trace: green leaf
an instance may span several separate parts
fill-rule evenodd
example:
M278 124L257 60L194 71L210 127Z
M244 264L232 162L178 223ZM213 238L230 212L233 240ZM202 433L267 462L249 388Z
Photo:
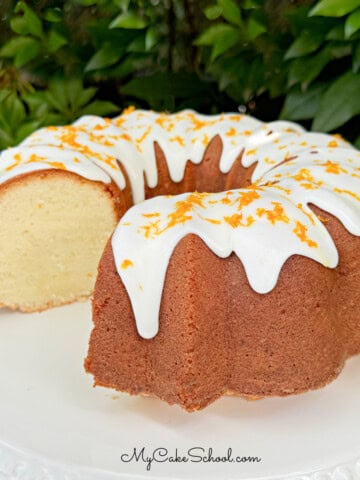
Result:
M6 98L7 97L12 93L8 90L2 89L0 91L0 105Z
M74 76L64 79L63 85L64 91L64 96L68 104L71 106L72 110L76 110L79 104L79 98L83 90L83 86L82 81L80 78Z
M90 33L91 37L96 49L99 49L105 43L109 43L113 45L114 49L120 49L123 51L125 51L127 45L129 45L139 34L138 30L124 29L109 29L108 24L108 19L105 23L100 19L93 24L89 25L88 29Z
M137 71L143 69L144 61L149 58L147 53L129 53L117 66L112 69L111 73L116 79L127 77L128 75L132 75Z
M22 97L28 108L32 116L40 119L44 116L48 109L48 105L46 101L45 91L35 91L26 94L22 96Z
M326 47L319 52L319 53L309 56L294 59L292 62L289 70L288 81L289 87L299 82L306 86L314 80L320 73L323 69L329 62L332 58L331 52L329 48Z
M27 46L23 49L18 51L15 57L15 59L14 63L15 67L19 68L26 64L35 58L40 53L41 47L40 43L37 40L29 38L28 40L32 40L32 42L28 42Z
M246 82L247 89L248 91L247 95L249 100L254 96L261 93L261 86L263 85L264 73L264 64L263 60L259 57L255 57L255 59L251 63L248 68L248 74ZM244 94L245 98L246 100L246 96Z
M355 140L354 145L355 147L360 150L360 136Z
M29 121L23 124L17 129L16 136L16 143L20 143L23 140L33 132L40 127L40 120L35 120L33 121Z
M352 69L354 73L358 73L360 69L360 42L358 42L354 47L353 52L352 65Z
M359 7L360 7L360 0L322 0L313 7L309 13L310 16L317 15L333 17L340 17L345 15Z
M8 123L13 129L17 129L20 124L22 123L26 116L26 111L23 102L19 99L17 95L13 93L13 94L8 97L5 103L5 107L8 112Z
M209 86L198 78L196 74L181 72L175 73L156 73L150 76L134 78L121 88L120 93L123 95L128 95L146 101L152 109L163 109L166 104L174 103L174 99L200 99L205 97L209 97Z
M147 25L147 21L141 17L133 13L123 13L119 15L110 23L109 28L111 29L115 28L134 29L144 29Z
M319 107L322 95L326 87L318 84L311 87L304 92L297 86L290 91L286 97L282 110L280 114L280 118L295 121L309 119L314 117Z
M209 6L204 9L204 13L207 19L210 20L214 20L221 16L223 9L220 5L213 5Z
M204 31L193 43L200 46L204 45L206 46L210 46L214 45L217 41L221 39L222 36L227 34L227 32L234 30L234 27L223 23L219 23L211 26Z
M48 39L47 46L49 52L53 53L60 49L63 46L68 43L67 39L62 35L59 33L54 29L53 29L51 30L50 30Z
M312 129L326 132L331 131L341 126L354 116L360 113L360 76L351 72L347 72L336 80L328 89L323 96L320 107L314 119Z
M92 102L83 109L82 108L81 114L84 115L96 115L103 116L112 114L117 113L119 112L120 108L111 102L107 101L95 100L96 101Z
M89 71L96 70L108 67L117 63L124 53L124 46L117 46L106 42L91 58L85 67L85 71Z
M30 33L29 30L27 23L24 17L22 15L21 17L17 16L12 18L11 17L10 24L12 31L20 35L27 35Z
M7 148L16 144L16 140L6 131L4 129L0 128L0 150L3 150Z
M81 91L78 96L76 103L74 101L74 106L76 109L82 107L84 107L95 95L97 91L98 90L94 87L90 87Z
M17 13L23 13L23 19L25 23L27 29L27 33L42 39L43 35L42 22L33 10L23 1L19 1L16 6L15 11ZM26 32L16 32L24 34ZM22 29L24 27L24 23L23 25Z
M360 29L360 8L347 17L345 24L345 38L349 38L356 32Z
M226 21L227 20L230 23L240 26L242 25L241 11L237 4L236 4L234 0L218 0L218 4L222 9L222 15Z
M145 37L145 50L148 51L150 50L159 42L160 38L158 28L154 27L151 27L147 29Z
M253 16L251 16L248 21L247 26L247 30L248 38L251 40L257 39L256 38L267 30L265 25L258 20L258 19Z
M248 10L257 8L261 7L263 0L245 0L244 5L243 3L243 8Z
M142 33L130 43L127 48L127 52L144 52L146 48L145 45L145 35Z
M336 42L332 43L329 43L328 45L331 51L332 57L335 59L340 59L344 57L350 56L352 52L351 44L348 42Z
M322 43L323 39L323 34L320 32L316 32L308 30L304 30L299 37L295 40L287 51L284 58L286 60L306 55L313 52L319 48Z
M329 32L328 32L325 38L327 39L325 40L342 41L345 39L344 26L344 24L343 23L335 25Z
M240 38L239 30L232 27L228 25L228 29L223 31L221 36L217 38L213 46L211 54L211 60L213 61L220 55L235 45L236 45Z
M48 90L45 91L45 99L50 106L62 113L68 112L68 99L66 95L66 88L65 83L63 78L59 77L53 77L50 81Z
M248 63L243 57L239 56L235 58L231 57L226 57L224 56L214 63L209 66L208 71L211 75L217 78L219 91L223 91L233 84L239 85L241 83L245 80L243 72L247 72L248 68Z
M19 36L11 39L4 45L0 51L0 56L7 57L14 57L14 65L19 68L37 56L40 50L40 44L35 38Z
M19 37L15 37L11 39L1 48L0 52L0 56L5 57L15 57L19 50L26 48L29 43L29 40L31 44L35 40L28 37L24 37L20 36Z
M42 126L55 125L64 125L72 121L72 117L70 119L68 115L66 116L60 113L54 113L50 112L43 117Z
M131 0L113 0L113 3L120 9L124 11L127 11Z
M46 20L53 23L57 23L62 21L62 11L60 8L56 7L54 8L47 8L44 13L44 16L45 20Z

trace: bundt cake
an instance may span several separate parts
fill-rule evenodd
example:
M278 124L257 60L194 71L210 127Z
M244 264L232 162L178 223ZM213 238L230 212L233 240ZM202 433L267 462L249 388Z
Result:
M129 148L136 149L136 173L128 174L127 188L131 189L136 201L148 198L126 211L107 246L100 262L93 303L94 327L84 368L94 375L95 384L135 394L155 396L171 404L178 404L189 411L198 410L225 394L248 397L283 396L322 387L336 377L349 356L360 352L360 208L360 153L337 137L305 132L300 126L287 122L263 123L242 115L201 116L187 110L173 116L135 110L114 120L130 143Z
M339 373L347 357L360 352L360 255L360 153L339 137L305 132L298 124L280 121L265 124L242 114L207 116L186 110L173 115L129 109L113 120L86 115L70 126L44 128L29 136L20 146L4 151L0 158L0 213L4 219L0 242L0 305L27 311L39 310L89 296L93 288L97 265L106 242L121 217L113 237L107 243L99 265L93 303L94 326L84 367L94 376L96 384L132 393L155 396L191 411L200 409L224 394L258 397L298 393L325 385Z

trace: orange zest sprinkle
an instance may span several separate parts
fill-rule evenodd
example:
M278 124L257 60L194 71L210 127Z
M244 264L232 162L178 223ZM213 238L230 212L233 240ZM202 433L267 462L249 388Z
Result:
M20 162L21 164L22 158L20 153L16 153L13 158L15 159L14 163L5 168L5 171L9 171L18 166Z
M188 196L186 200L177 201L175 205L176 209L173 213L168 215L169 221L165 229L172 227L181 223L184 223L192 219L192 216L188 214L193 210L196 205L204 209L204 205L202 199L205 194L193 193Z
M348 173L346 169L343 168L337 163L329 160L324 163L319 164L326 167L326 172L332 174Z
M103 130L107 128L107 125L104 125L98 124L96 125L92 128L96 131L99 131Z
M31 154L29 158L25 163L33 163L40 162L38 163L44 162L49 163L51 162L47 162L47 158L39 155L33 154Z
M236 131L234 127L231 127L225 134L225 136L230 137L234 136L236 135Z
M270 185L272 186L272 187L285 193L288 195L292 194L291 193L291 190L283 187L277 184Z
M261 218L261 217L265 216L269 222L273 225L277 222L280 222L289 223L289 218L285 213L283 206L278 202L272 201L274 202L271 202L274 207L271 210L263 208L259 208L256 210L256 214Z
M344 141L344 137L340 134L338 133L336 133L332 135L335 139L337 139L341 141Z
M171 121L169 116L167 115L161 115L155 120L155 124L156 122L162 128L169 132L172 131L175 125L174 122Z
M120 138L125 140L127 141L131 141L131 138L129 134L125 133L124 133L120 135Z
M182 147L186 146L185 145L185 143L184 138L178 135L169 139L172 142L176 142Z
M314 219L312 214L311 216L311 213L306 211L303 204L299 203L298 205L297 203L297 208L305 215L307 216L310 221L313 225L315 224L315 220Z
M317 218L323 223L325 224L329 222L329 219L317 214L316 213Z
M194 113L190 112L189 111L185 117L183 117L179 115L176 117L177 119L182 120L185 118L190 119L190 122L191 120L193 127L189 129L195 131L196 131L201 129L205 127L214 125L218 121L214 120L200 120ZM177 117L179 117L181 118L177 118Z
M251 189L253 190L249 190L239 191L238 206L238 210L240 210L244 207L248 206L250 204L254 201L260 198L259 192L255 190L257 189Z
M143 213L142 216L146 218L148 218L159 217L160 215L160 213L156 212L154 213L149 213L147 214Z
M138 228L141 232L142 230L145 237L145 238L149 238L155 236L153 235L158 235L162 233L159 226L160 220L158 220L154 222L149 222L149 223Z
M306 243L309 247L314 248L318 247L318 244L307 236L307 228L305 225L298 221L296 221L296 227L292 230L295 234L302 242Z
M243 216L240 212L239 214L234 214L230 216L224 216L224 220L233 228L243 227L247 227L254 223L254 219L251 215L247 217L245 222L244 223Z
M345 194L350 196L354 198L358 201L360 201L360 195L357 194L349 190L337 188L334 188L334 192L342 194Z
M127 115L135 111L136 110L135 106L131 105L132 106L129 106L122 111L122 115Z
M335 148L339 146L337 141L335 140L333 140L329 142L327 146L330 148Z
M273 160L268 157L267 156L264 160L265 163L272 165L276 163L275 160Z
M119 127L123 125L124 122L125 124L126 119L122 116L121 116L117 117L117 118L113 120L115 125ZM95 128L96 130L96 127Z
M210 218L204 217L200 217L204 220L212 224L220 224L222 223L221 220Z
M134 141L136 142L138 149L142 150L140 148L140 145L146 138L150 133L151 131L151 126L149 126L141 136Z
M257 148L253 148L255 149L251 149L246 152L246 155L255 155L257 152Z
M60 162L52 161L47 161L49 162L45 162L49 165L55 168L62 169L66 170L66 167L64 163Z
M121 264L121 269L126 269L133 266L134 265L132 261L128 259L124 259L122 263Z
M207 134L205 134L203 135L202 144L205 146L207 146L209 142L209 138Z
M314 181L314 179L310 172L310 170L305 168L301 168L297 174L293 176L294 179L298 181L304 181L304 180L312 182Z
M230 115L229 118L230 120L235 122L239 122L243 119L243 115L239 114L237 115Z
M308 190L315 190L319 188L322 184L324 182L310 183L302 182L304 183L300 183L300 186L305 189Z

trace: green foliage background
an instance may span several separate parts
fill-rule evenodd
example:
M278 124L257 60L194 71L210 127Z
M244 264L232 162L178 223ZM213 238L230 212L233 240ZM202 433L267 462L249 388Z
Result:
M34 130L44 125L70 123L82 114L114 115L130 104L145 108L174 111L184 108L193 108L205 113L241 110L265 120L281 118L297 121L314 130L340 133L360 147L360 0L86 0L54 0L22 1L1 0L0 6L0 149L17 143Z

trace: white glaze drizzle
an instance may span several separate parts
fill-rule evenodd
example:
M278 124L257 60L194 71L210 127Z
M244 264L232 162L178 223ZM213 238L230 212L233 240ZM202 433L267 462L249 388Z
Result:
M282 266L291 255L298 254L311 258L329 268L336 268L338 261L338 253L330 235L322 223L307 205L311 202L337 217L352 234L360 236L360 153L343 150L323 149L317 154L302 152L296 159L283 164L268 172L259 183L250 188L212 194L188 193L172 197L156 197L134 207L125 214L114 234L112 242L116 265L131 300L139 334L145 338L152 338L158 332L158 317L163 286L169 260L176 245L186 234L197 234L218 257L227 257L234 251L244 266L250 284L257 293L267 293L275 287Z
M228 173L242 150L242 163L245 168L257 163L252 176L253 187L214 194L187 193L172 197L157 197L135 206L126 213L115 232L112 242L117 270L125 285L131 301L139 334L146 338L156 336L162 290L169 260L177 243L189 233L197 234L215 254L225 258L234 252L243 263L252 289L260 293L269 292L275 285L284 262L292 255L297 254L309 257L330 268L336 267L338 260L337 250L327 230L307 205L312 203L338 217L351 234L360 235L360 153L341 139L333 136L306 132L302 127L291 122L277 121L266 124L241 114L201 115L189 110L170 115L130 109L113 120L87 115L70 126L45 128L33 133L20 146L6 150L0 155L0 184L22 173L53 168L71 171L89 179L108 183L113 180L121 190L127 186L118 162L123 165L129 179L135 203L144 201L144 173L149 187L158 185L154 141L158 143L165 155L170 177L175 182L182 181L187 160L196 164L200 163L207 145L216 134L221 137L223 149L219 167L221 172Z

